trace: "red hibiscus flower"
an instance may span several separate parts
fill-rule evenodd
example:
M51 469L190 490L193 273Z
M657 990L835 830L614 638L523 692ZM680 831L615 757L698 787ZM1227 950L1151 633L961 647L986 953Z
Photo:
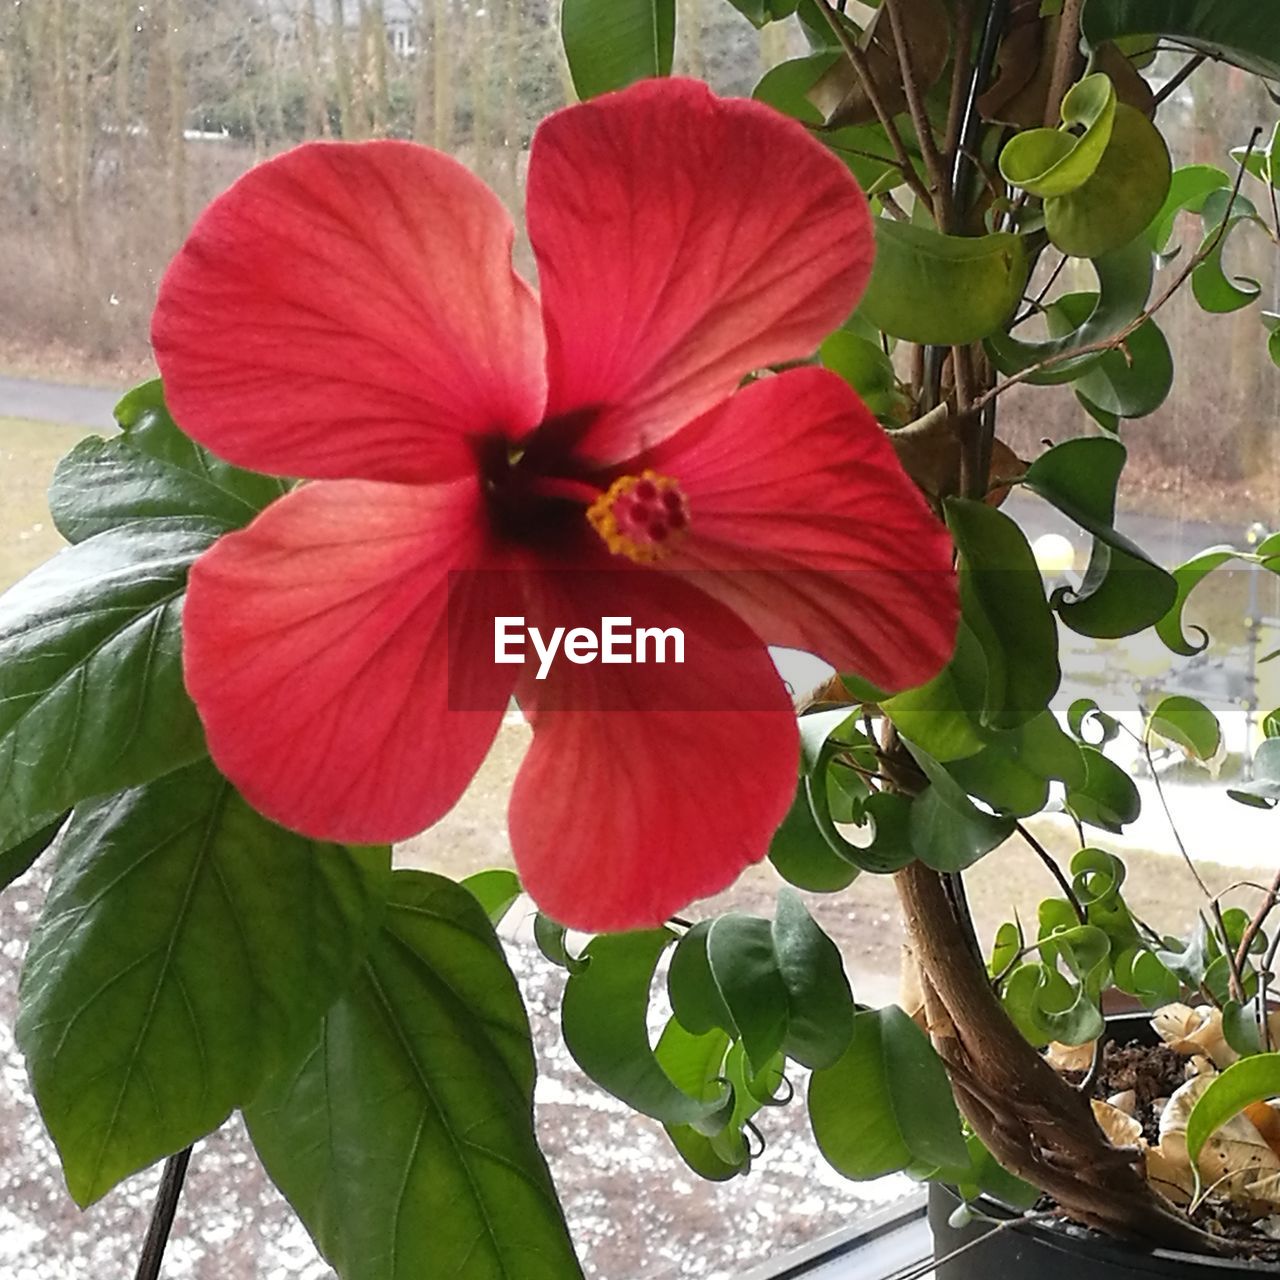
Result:
M195 438L232 463L310 480L217 544L193 566L184 617L186 678L218 766L265 815L313 837L363 843L403 840L435 822L453 806L485 756L513 692L535 731L509 806L510 839L525 887L560 922L594 930L654 925L691 900L722 889L763 853L794 792L799 750L792 705L765 646L800 647L891 690L922 683L948 660L958 618L948 537L899 467L881 428L839 377L807 366L739 386L749 371L806 357L852 311L869 273L874 239L866 201L845 168L793 122L752 101L719 99L698 83L666 79L565 109L540 125L530 159L526 210L541 296L512 269L513 226L494 194L450 157L410 143L307 144L252 170L206 210L162 281L152 335L173 416ZM556 664L548 678L493 661L495 612L541 621L614 615L687 632L683 665ZM514 578L526 585L518 611L494 593Z

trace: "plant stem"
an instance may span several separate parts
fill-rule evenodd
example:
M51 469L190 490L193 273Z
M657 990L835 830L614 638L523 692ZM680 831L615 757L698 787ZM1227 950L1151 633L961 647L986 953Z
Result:
M1236 953L1236 970L1241 973L1247 961L1250 947L1262 928L1271 912L1280 900L1280 871L1277 871L1275 878L1265 893L1263 901L1245 929ZM1214 898L1216 903L1221 895Z
M953 206L942 155L938 148L908 45L906 30L899 12L899 0L884 0L894 41L904 93L932 190L932 206L936 227L946 234L953 230Z
M1069 87L1074 63L1078 54L1081 15L1084 0L1064 0L1062 9L1049 91L1046 101L1044 125L1049 128L1056 128L1060 122L1061 105Z
M163 1258L175 1216L181 1191L192 1154L192 1146L166 1159L155 1204L135 1275L135 1280L159 1280Z
M944 146L945 162L953 176L955 161L960 144L961 130L964 122L970 66L974 19L973 0L956 0L953 39L953 63Z
M1044 847L1030 832L1021 821L1016 826L1016 830L1036 853L1058 884L1081 924L1087 923L1087 916L1083 906L1060 866Z
M918 199L928 206L932 203L928 192L916 173L897 127L884 105L864 51L852 40L839 15L829 0L815 0L854 71L889 141L907 184Z
M1169 81L1153 97L1153 107L1157 108L1174 93L1189 77L1195 70L1207 60L1206 55L1200 54L1189 59Z

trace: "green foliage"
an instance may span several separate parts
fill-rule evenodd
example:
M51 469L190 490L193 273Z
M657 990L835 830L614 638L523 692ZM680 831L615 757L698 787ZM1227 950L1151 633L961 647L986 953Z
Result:
M970 1160L946 1073L927 1037L899 1007L861 1011L854 1017L852 1040L838 1063L814 1073L809 1083L808 1108L815 1138L824 1157L844 1176L857 1180L871 1179L915 1165L944 1170L967 1169Z
M1024 534L1012 519L988 505L953 497L946 502L946 518L960 554L959 571L963 616L979 641L987 661L987 683L981 716L983 724L996 728L1016 728L1044 710L1060 683L1056 632L1040 574Z
M389 876L388 850L354 850L319 844L274 826L251 810L207 762L198 762L134 790L78 808L62 840L48 904L32 941L22 978L17 1039L27 1059L38 1104L60 1152L69 1190L82 1207L100 1198L122 1178L217 1128L234 1108L248 1103L307 1047L323 1012L351 979L381 918Z
M52 844L66 823L69 812L61 815L29 837L0 852L0 889L4 888L25 873Z
M535 1061L521 997L484 910L467 890L438 876L401 869L395 873L382 927L358 974L311 1033L302 1055L245 1109L252 1139L268 1171L303 1220L323 1254L345 1280L388 1280L411 1273L560 1280L581 1275L532 1122Z
M1250 1104L1280 1094L1280 1053L1264 1053L1244 1058L1231 1065L1214 1078L1197 1100L1188 1117L1186 1136L1188 1158L1195 1169L1205 1144L1217 1129Z
M1114 529L1117 487L1127 454L1120 441L1097 436L1066 441L1042 454L1025 473L1022 482L1095 537L1089 567L1079 588L1058 587L1053 594L1052 605L1064 622L1075 631L1095 637L1118 637L1135 633L1161 620L1173 604L1177 593L1175 580L1129 539Z
M1095 47L1105 41L1132 36L1164 36L1273 80L1280 79L1280 27L1269 7L1250 0L1213 0L1212 4L1198 0L1087 0L1082 17L1082 31L1087 41Z
M1083 186L1096 171L1111 139L1117 108L1116 90L1105 74L1093 74L1072 87L1061 103L1062 129L1028 129L1015 135L1000 155L1000 172L1005 181L1045 200L1065 196Z
M918 343L948 345L981 340L994 334L1009 318L1025 285L1028 269L1022 238L1003 231L979 237L948 236L925 227L883 218L876 220L876 252L872 274L857 313L890 336Z
M59 532L73 544L120 525L140 520L177 526L194 519L223 531L241 527L288 489L288 483L226 464L183 434L175 425L164 404L162 386L158 379L131 390L114 410L122 432L109 440L90 436L75 447L58 465L49 493L50 510Z
M946 872L961 872L1007 839L1014 829L1014 819L986 813L973 804L965 790L943 766L918 747L908 742L906 746L930 783L912 802L909 827L911 846L917 858L935 870Z
M1045 228L1051 242L1063 253L1090 259L1124 246L1145 230L1162 206L1170 186L1171 164L1168 148L1156 127L1139 110L1122 103L1117 104L1109 138L1098 162L1084 182L1064 194L1049 197L1044 202ZM1084 143L1084 137L1077 144L1077 151Z
M1174 695L1162 699L1148 717L1146 731L1147 735L1155 735L1177 745L1193 758L1203 761L1209 760L1217 753L1221 740L1221 729L1216 716L1198 700L1184 695Z
M643 78L667 75L671 73L675 36L675 0L562 0L560 23L561 35L575 89L582 100L616 90Z
M148 781L205 755L203 733L182 682L180 611L189 564L214 540L217 530L201 520L168 523L141 521L112 528L61 552L0 598L0 848L18 842L79 801Z

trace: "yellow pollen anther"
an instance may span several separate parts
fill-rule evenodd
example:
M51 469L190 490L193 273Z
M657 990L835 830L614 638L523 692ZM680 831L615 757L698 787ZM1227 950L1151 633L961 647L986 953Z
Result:
M625 556L639 563L651 563L664 557L683 537L689 525L689 514L687 501L677 480L646 469L640 476L621 476L587 510L587 519L612 553Z

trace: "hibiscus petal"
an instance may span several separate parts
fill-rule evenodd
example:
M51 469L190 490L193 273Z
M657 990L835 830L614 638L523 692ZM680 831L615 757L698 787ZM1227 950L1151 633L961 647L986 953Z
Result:
M567 925L597 931L655 926L691 901L723 890L750 864L761 859L794 794L799 742L792 705L761 641L734 615L682 581L649 570L553 575L534 608L539 626L586 624L598 630L604 616L630 617L635 627L681 627L685 634L684 663L616 665L554 662L544 682L524 676L517 694L534 728L533 743L518 776L510 805L510 835L523 885L544 912Z
M603 463L619 460L661 440L730 392L751 369L807 355L851 312L867 281L874 246L867 202L846 168L797 123L758 102L716 98L700 81L655 80L563 110L544 121L534 139L528 180L528 226L538 262L548 345L550 418L594 405L600 411L579 452Z
M678 481L688 500L689 533L662 565L695 574L698 585L730 606L770 644L802 649L893 692L930 679L951 657L958 623L958 602L950 538L899 464L885 432L842 379L825 370L807 368L757 380L681 431L643 461Z
M467 615L451 586L450 569L476 564L483 551L476 485L470 480L435 486L403 486L364 481L333 481L304 486L270 507L247 528L225 536L193 565L184 613L184 659L187 685L202 717L214 762L256 808L281 824L314 837L353 843L382 843L411 836L447 813L465 788L497 732L514 677L489 663L450 667L449 620ZM452 645L455 656L491 652L490 634ZM474 614L482 631L485 610Z
M459 163L426 147L396 141L306 144L251 170L205 210L162 281L151 334L170 409L185 431L229 461L265 472L306 477L427 481L456 475L468 462L467 435L496 429L517 435L539 420L545 396L544 342L536 297L511 267L512 223L495 195Z

